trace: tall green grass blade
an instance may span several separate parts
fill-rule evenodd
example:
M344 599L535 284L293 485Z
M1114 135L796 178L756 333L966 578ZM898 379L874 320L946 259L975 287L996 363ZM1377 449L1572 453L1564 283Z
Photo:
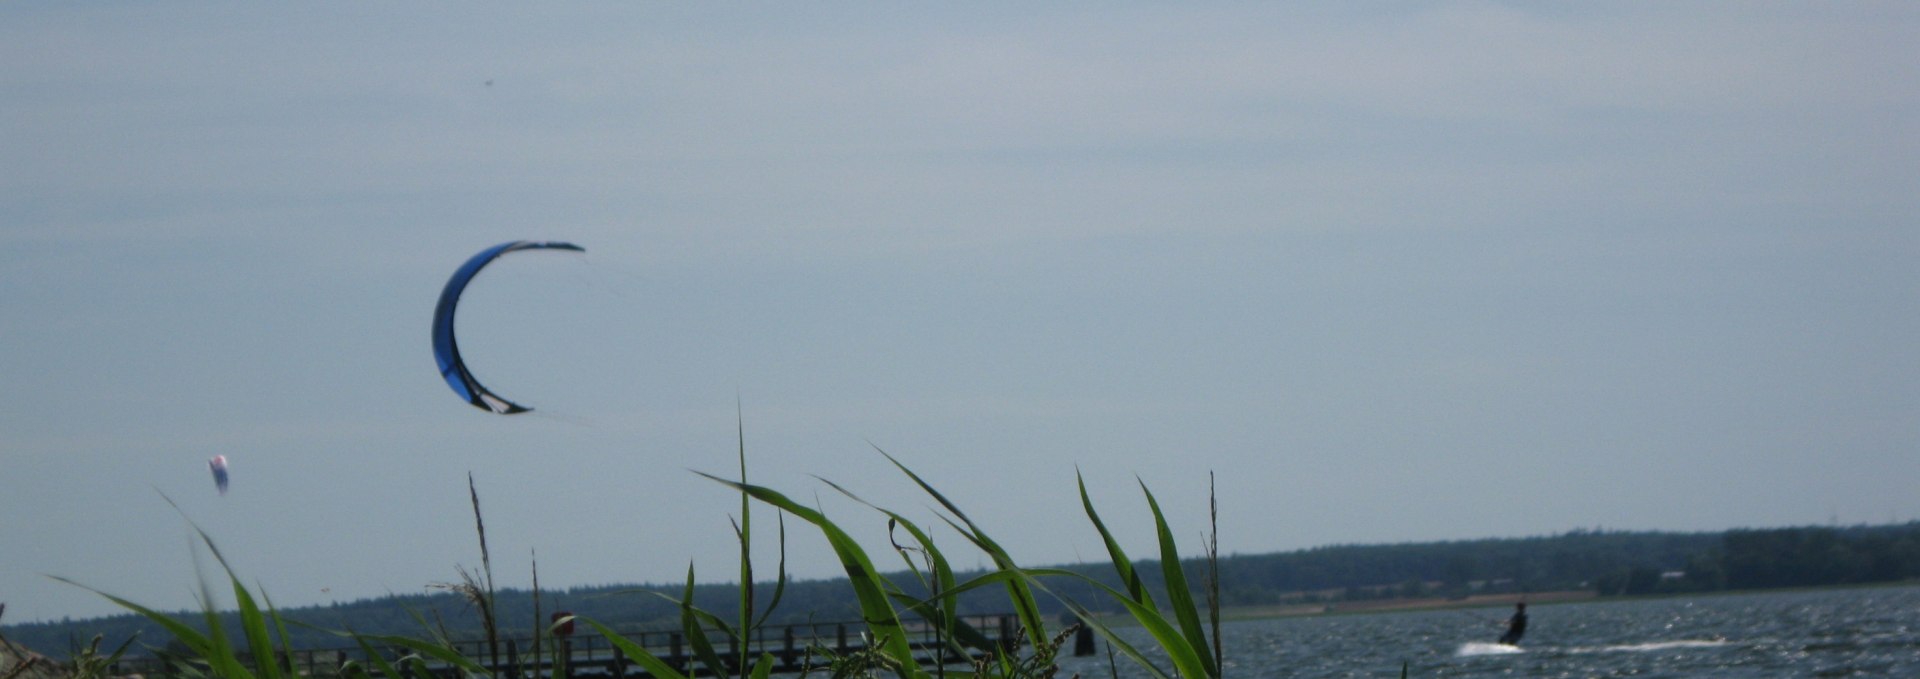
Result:
M776 513L778 533L778 557L775 587L766 606L758 619L746 629L752 630L763 625L779 605L783 598L788 581L787 573L785 569L787 555L785 550L786 534L784 523L784 514Z
M1209 470L1209 530L1205 544L1207 570L1205 579L1206 589L1206 600L1209 616L1209 622L1212 633L1212 645L1214 665L1224 673L1225 660L1221 630L1221 591L1218 544L1218 509L1213 472Z
M211 641L211 651L205 657L213 674L224 679L253 679L254 675L245 669L244 665L238 659L236 650L228 639L215 611L210 608L203 614L210 631L208 636Z
M951 630L955 627L958 605L958 596L956 578L950 564L929 536L912 522L892 512L885 512L911 535L927 555L931 568L930 601L937 602L933 609L934 616L924 616L944 629Z
M996 652L999 648L991 638L963 620L956 617L951 625L944 628L944 638L938 640L958 652L964 653L966 649L971 648L987 652ZM892 597L906 609L925 620L934 621L940 612L933 600L917 598L902 592L893 592Z
M576 618L595 629L615 647L619 649L625 657L645 670L647 674L656 679L688 679L685 675L653 654L644 647L619 634L610 628L595 621L584 618Z
M198 551L194 550L195 573L200 580L199 595L208 631L206 638L208 642L207 652L202 654L214 674L231 679L252 679L253 675L240 663L235 649L228 639L224 628L220 623L209 585L200 566ZM240 584L231 567L210 536L187 516L177 503L164 493L159 493L165 502L174 508L195 532L230 580L238 598L245 594L245 588ZM254 630L243 626L243 631L251 640ZM272 667L270 645L267 656L268 667ZM245 596L244 600L251 603L251 596ZM258 608L254 607L254 615L258 616Z
M470 498L476 524L476 529L482 560L485 585L484 596L476 592L474 602L479 611L486 638L489 661L496 666L500 664L498 636L498 626L494 610L496 599L494 583L490 562L490 551L488 547L481 508L477 493L477 488L472 472L468 471Z
M210 672L224 679L252 679L252 673L247 671L237 658L237 652L228 638L224 627L220 622L210 586L207 582L200 560L198 549L193 550L196 577L199 581L198 594L202 611L202 617L208 630L209 651L204 658L208 663ZM215 557L219 557L217 549L213 549Z
M955 625L958 603L954 573L949 562L931 538L913 522L901 515L868 502L832 481L821 479L825 483L850 499L884 514L893 522L906 530L914 539L920 548L927 556L932 573L928 583L932 615L928 615L928 607L922 606L914 608L916 614L947 629L952 629ZM919 573L918 566L909 559L905 559L909 568Z
M1019 578L1009 578L1002 582L1015 609L1016 617L1021 620L1021 629L1026 632L1028 642L1036 647L1046 641L1045 623L1028 582ZM990 539L957 524L945 516L941 519L994 559L995 565L1002 572L1013 573L1022 570L1006 552Z
M360 647L370 663L387 679L402 679L399 671L361 635L351 633L351 636Z
M952 624L947 628L950 639L942 640L953 646L956 650L964 653L967 648L993 653L999 651L1001 647L990 637L956 616L951 616ZM986 587L999 586L1004 587L1006 580L1025 577L1018 571L991 571L975 578L961 582L942 592L940 598L957 597L968 592ZM893 597L903 603L904 607L930 622L936 614L937 603L932 599L919 599L902 592L894 592Z
M771 489L739 483L702 473L706 478L748 493L758 500L815 525L825 535L847 574L861 608L863 619L869 627L882 652L900 664L904 673L914 676L923 674L915 657L882 580L864 551L849 535L818 511L799 504Z
M1160 546L1164 580L1169 600L1169 606L1173 611L1188 642L1199 654L1207 671L1205 675L1194 676L1219 677L1218 667L1214 660L1192 593L1184 576L1175 542L1161 510L1150 490L1142 481L1141 486L1153 515Z
M453 646L450 632L446 629L443 620L439 625L429 621L424 614L411 606L403 606L403 610L428 634L432 637L432 641L444 646ZM438 613L436 609L435 617L438 621Z
M486 676L491 674L485 666L448 645L400 636L388 635L364 635L365 639L379 642L407 649L421 656L429 657L465 671L471 674Z
M219 563L227 571L234 595L242 632L253 660L254 670L261 679L279 679L281 674L266 619L250 592L233 573L223 559ZM217 624L217 615L209 615L210 624ZM211 549L212 544L209 538L206 542Z
M247 590L236 581L234 587L243 633L248 643L248 648L253 658L256 674L263 679L278 679L281 675L265 617Z
M693 606L695 583L694 567L690 564L687 574L681 606L681 620L683 631L695 654L715 677L729 677L725 663L719 656L708 637L702 622L702 612Z
M774 656L770 653L763 652L757 660L749 676L753 679L768 679L777 662Z
M1034 578L1033 583L1044 591L1052 592L1038 577L1065 577L1079 580L1106 594L1122 605L1164 651L1180 677L1199 678L1210 677L1200 654L1179 630L1159 612L1135 601L1126 593L1077 572L1060 569L1025 569L1023 573ZM1067 604L1082 621L1116 648L1156 676L1165 679L1167 675L1089 611L1069 598L1055 592L1054 596Z
M1014 570L1019 568L1008 553L989 537L955 505L909 468L875 445L875 449L911 479L952 514L966 524L966 529L954 526L964 536L994 559L996 566L1003 570ZM1048 642L1044 619L1039 610L1030 588L1025 580L1011 580L1007 582L1008 594L1031 644L1036 648Z
M736 533L740 547L739 570L740 594L738 604L738 623L743 636L750 634L753 626L753 587L754 579L751 550L752 537L751 526L751 499L744 491L740 496L741 514ZM744 418L740 403L736 400L739 479L742 484L748 483L744 438ZM742 643L739 651L738 666L744 669L747 664L747 653L746 644ZM717 667L715 676L725 676Z
M292 667L292 653L291 638L285 621L279 614L270 597L263 590L262 597L266 604L269 618L273 623L278 635L281 656L276 656L276 660L284 656L287 665L284 670L291 674L297 674Z
M137 639L137 633L123 642L109 655L105 659L104 664L110 666L118 662L124 655L127 650Z
M409 676L415 679L442 679L428 664L425 659L417 655L410 655L401 661Z
M892 599L901 603L904 608L926 620L933 621L941 614L938 599L956 598L968 592L986 587L1004 586L1006 579L1022 577L1016 571L992 571L975 578L956 584L940 593L937 597L919 598L904 592L895 591L891 592ZM958 652L965 653L966 649L971 648L991 653L996 652L1001 648L993 639L957 616L947 616L952 622L946 629L948 638L941 640Z
M204 656L211 652L211 641L203 634L171 617L127 600L63 577L48 575L51 579L95 593L121 607L134 612L162 627L170 634L187 646L193 654Z
M568 668L566 662L561 661L560 652L565 646L556 640L550 645L553 650L554 662L550 665L549 676L553 679L566 679ZM557 638L556 631L562 626L576 619L576 616L568 615L557 618L543 627L537 625L535 629L536 636L543 634L547 636ZM532 670L530 674L535 678L539 677L538 667L542 661L542 657L536 653L531 656ZM519 679L517 676L510 679Z
M559 624L557 620L550 624L543 620L541 602L541 588L538 576L537 550L530 550L530 561L532 577L532 598L533 618L531 648L529 655L535 668L542 662L543 641L551 632L552 626ZM538 674L536 669L534 676Z
M1100 518L1091 501L1082 475L1076 469L1076 479L1084 510L1103 540L1113 565L1122 583L1126 586L1129 595L1135 601L1151 609L1158 609L1132 562Z

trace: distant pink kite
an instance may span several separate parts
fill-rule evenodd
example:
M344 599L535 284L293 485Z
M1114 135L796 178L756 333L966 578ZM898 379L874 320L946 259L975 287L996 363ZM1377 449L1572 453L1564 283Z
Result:
M211 457L208 464L219 492L223 497L228 490L229 480L227 461L223 454Z

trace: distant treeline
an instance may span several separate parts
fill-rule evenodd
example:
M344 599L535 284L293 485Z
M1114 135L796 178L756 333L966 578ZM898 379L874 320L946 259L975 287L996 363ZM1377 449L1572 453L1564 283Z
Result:
M1463 597L1471 594L1590 589L1609 596L1890 582L1920 578L1920 522L1879 526L1809 527L1693 533L1580 530L1555 536L1367 546L1332 546L1278 554L1222 556L1218 564L1222 603L1227 606L1302 604L1403 597ZM470 637L479 627L472 605L455 593L391 596L280 611L298 624L290 629L295 647L340 647L351 643L328 630L422 636L424 623ZM668 629L678 625L678 608L661 595L679 597L679 585L617 585L540 591L539 618L562 609L625 629ZM111 647L138 633L135 649L163 647L170 637L144 618L130 613L97 619L9 625L0 630L8 640L59 658L101 633ZM852 589L844 579L788 582L772 624L858 620ZM497 592L495 607L504 636L528 637L537 623L534 591L509 589ZM1048 579L1049 590L1097 611L1116 610L1108 597L1077 579ZM695 587L695 604L723 614L737 606L738 586L714 584ZM988 586L963 595L962 610L999 614L1010 609L1003 589ZM1083 564L1067 568L1118 588L1109 564ZM1208 565L1199 560L1182 563L1191 584L1204 588ZM1147 582L1161 582L1158 561L1136 564ZM909 573L888 576L909 592L924 591ZM1042 597L1043 611L1057 616L1066 608L1052 597ZM772 599L772 583L755 586L758 606ZM182 612L179 617L189 625L205 627L201 614Z
M1226 605L1276 604L1419 596L1458 596L1487 593L1590 589L1604 596L1800 587L1889 582L1920 578L1920 522L1877 526L1744 529L1713 533L1574 531L1559 536L1379 546L1330 547L1282 554L1223 558L1220 567Z

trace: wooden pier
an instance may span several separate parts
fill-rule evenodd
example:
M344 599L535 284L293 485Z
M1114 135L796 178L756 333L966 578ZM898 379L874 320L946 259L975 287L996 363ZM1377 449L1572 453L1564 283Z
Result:
M491 670L493 676L503 679L542 679L554 676L555 664L565 677L639 678L651 676L599 634L584 633L543 639L539 655L534 656L532 638L500 639L496 664L484 640L455 642L454 650ZM857 621L770 626L756 629L746 641L749 665L766 653L775 659L774 673L787 673L824 668L830 657L866 651L865 624ZM694 655L693 646L680 631L623 632L624 637L688 676L710 676L710 669ZM366 650L356 647L296 650L289 653L284 663L295 675L306 677L339 677L341 668L350 661L372 669ZM969 664L974 660L939 642L933 626L922 621L904 621L909 643L924 666ZM1016 615L961 616L962 621L985 636L990 647L1003 647L1014 642L1020 634ZM174 670L160 658L127 658L111 669L114 675L140 674L150 678L171 676ZM732 674L739 674L740 641L712 631L707 639ZM431 658L423 658L429 668L441 676L456 678L463 674L456 668ZM387 663L410 654L409 650L373 645ZM983 653L981 649L967 649L971 653Z

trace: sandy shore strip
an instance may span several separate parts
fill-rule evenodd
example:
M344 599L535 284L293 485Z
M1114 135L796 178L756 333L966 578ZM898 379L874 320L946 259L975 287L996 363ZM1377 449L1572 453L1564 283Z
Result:
M1265 606L1230 607L1222 610L1222 620L1242 620L1279 617L1367 613L1456 608L1509 607L1518 602L1524 601L1530 604L1546 604L1597 599L1597 594L1589 589L1545 592L1475 595L1463 598L1435 598L1393 599ZM1124 620L1128 616L1121 615L1114 618Z

